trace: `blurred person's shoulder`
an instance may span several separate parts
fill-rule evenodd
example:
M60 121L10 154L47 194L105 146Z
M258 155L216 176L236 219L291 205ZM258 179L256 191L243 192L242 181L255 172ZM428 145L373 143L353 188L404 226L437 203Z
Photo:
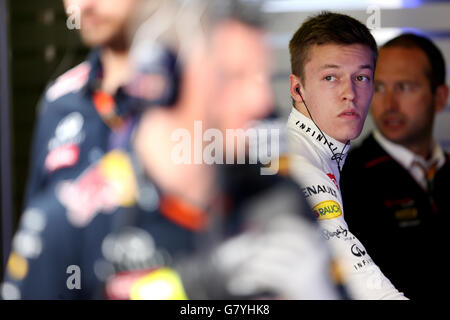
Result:
M89 61L85 61L67 71L51 83L48 87L45 93L45 98L48 103L54 102L71 93L78 92L82 87L86 85L88 80L91 69L91 64Z
M90 98L89 91L84 89L94 84L95 76L100 75L101 67L100 56L98 50L93 50L84 61L66 71L48 84L41 99L41 100L38 112L42 114L50 112L54 113L55 112L69 112L72 110L83 110L88 103L90 105L92 99Z

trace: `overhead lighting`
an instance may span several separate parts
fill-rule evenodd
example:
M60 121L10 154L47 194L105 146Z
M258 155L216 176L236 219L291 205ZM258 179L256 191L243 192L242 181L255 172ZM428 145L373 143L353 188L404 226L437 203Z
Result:
M303 11L332 10L352 10L365 9L370 6L376 5L382 9L395 9L407 7L414 7L418 6L423 2L420 0L343 0L339 1L323 0L318 0L314 1L308 0L269 0L264 2L263 11L270 13L292 12L299 11Z

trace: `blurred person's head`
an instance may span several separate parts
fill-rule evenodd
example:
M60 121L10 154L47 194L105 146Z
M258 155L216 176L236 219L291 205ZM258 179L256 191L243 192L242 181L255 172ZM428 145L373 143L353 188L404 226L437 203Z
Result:
M210 108L214 109L214 113L222 129L234 129L245 128L250 122L264 118L272 111L273 103L273 97L270 82L269 52L263 30L236 20L231 19L217 27L212 44L211 51L216 67L214 74L211 80L211 93Z
M184 69L185 86L182 90L185 96L195 96L197 91L203 98L202 102L193 108L202 108L205 112L205 117L210 121L210 125L221 130L245 128L250 122L261 119L271 113L273 106L273 96L270 84L270 53L257 6L244 5L239 1L228 1L228 6L218 1L213 3L207 12L209 21L205 26L208 26L203 35L203 50L198 50L199 46L195 49L194 40L189 40L192 44L192 52L202 52Z
M77 7L81 16L80 34L83 41L87 46L106 46L115 47L120 49L127 46L128 42L127 27L131 20L135 14L136 6L144 0L63 0L66 10L73 6Z
M205 200L205 195L195 192L194 188L201 189L206 185L207 193L212 194L206 182L212 178L205 177L215 169L206 158L198 164L195 159L199 148L201 157L205 157L205 150L201 147L207 145L205 140L206 130L212 129L207 133L213 133L214 153L219 158L226 155L227 159L233 151L224 140L228 129L237 129L246 128L251 122L267 116L272 110L272 97L269 74L269 57L264 35L260 25L253 19L246 19L241 16L246 10L237 11L227 6L236 4L236 9L241 8L237 1L221 1L208 1L209 8L202 13L189 15L185 21L187 25L181 24L181 32L177 38L180 42L171 47L177 48L178 59L180 63L180 80L179 92L176 102L168 108L154 108L147 110L142 118L136 135L135 146L137 152L154 178L161 184L166 184L164 188L186 193L197 193L193 197ZM196 126L200 121L201 125L200 131ZM166 141L160 137L167 137Z
M346 15L328 12L324 12L318 15L308 18L294 34L289 44L291 63L290 90L293 101L294 107L308 118L312 118L318 127L327 134L339 141L344 143L358 137L363 127L368 111L373 92L373 76L375 69L378 52L376 42L367 27L355 19Z
M179 91L176 103L169 108L148 110L141 123L140 137L150 135L160 126L173 137L182 136L181 140L176 139L161 146L167 153L189 155L181 158L191 160L191 156L197 152L196 146L204 146L206 156L216 159L246 158L248 150L247 128L270 114L274 105L270 83L269 52L258 9L248 4L243 5L240 1L208 1L207 9L198 14L193 14L185 20L188 25L182 25L181 30L191 29L187 32L182 32L177 38L180 42L171 47L178 48L178 58L181 70ZM137 147L143 155L148 150L146 141L142 137L137 143ZM213 147L214 151L208 154L205 147ZM207 144L205 140L210 135L211 144ZM252 134L257 130L253 130L248 134ZM197 126L201 122L201 129ZM144 155L143 158L152 158ZM194 19L194 25L190 25Z
M378 65L375 75L375 91L372 103L371 112L376 126L383 136L392 141L416 152L416 146L425 144L428 149L431 142L435 114L445 107L448 95L448 88L445 82L446 76L445 62L442 53L433 42L422 36L411 34L403 34L389 41L381 47L379 53Z

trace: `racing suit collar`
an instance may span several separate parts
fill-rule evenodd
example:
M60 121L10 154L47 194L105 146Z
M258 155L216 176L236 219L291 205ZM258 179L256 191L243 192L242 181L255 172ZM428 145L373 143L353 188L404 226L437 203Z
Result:
M289 118L289 122L291 122L293 127L295 127L297 131L315 146L316 150L324 156L329 162L338 167L337 158L340 158L340 166L343 167L347 155L350 148L351 142L345 144L331 137L325 133L323 133L326 139L323 139L322 134L315 123L296 109L293 106Z

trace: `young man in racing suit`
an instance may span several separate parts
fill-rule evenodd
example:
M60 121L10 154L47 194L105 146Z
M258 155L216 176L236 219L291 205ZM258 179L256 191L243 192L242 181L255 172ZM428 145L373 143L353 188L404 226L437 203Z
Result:
M270 297L297 299L333 299L342 297L331 279L329 253L303 197L298 197L300 189L296 183L280 176L262 175L258 166L228 165L211 166L205 158L199 163L176 163L174 133L195 133L195 121L201 121L204 129L212 129L215 133L244 128L252 121L264 117L271 111L272 97L269 84L268 59L263 33L258 26L237 16L221 20L208 29L211 33L204 42L190 35L190 50L186 51L180 98L172 108L154 108L143 114L129 146L124 150L113 150L78 177L60 183L48 198L36 198L22 220L20 231L16 236L6 279L2 292L4 298L72 299L76 298L151 299ZM226 157L238 158L228 141L215 151ZM191 155L191 141L184 141L188 150ZM161 291L161 283L172 290Z
M351 233L344 219L344 213L339 185L340 172L348 150L350 141L358 137L362 129L373 93L373 77L377 56L377 47L375 41L365 26L349 16L327 12L324 12L305 21L292 38L289 45L291 58L290 92L294 103L287 125L288 135L293 153L292 173L303 187L303 194L310 203L322 229L322 235L332 247L348 286L352 299L405 299L402 293L397 291L372 260L359 240Z

